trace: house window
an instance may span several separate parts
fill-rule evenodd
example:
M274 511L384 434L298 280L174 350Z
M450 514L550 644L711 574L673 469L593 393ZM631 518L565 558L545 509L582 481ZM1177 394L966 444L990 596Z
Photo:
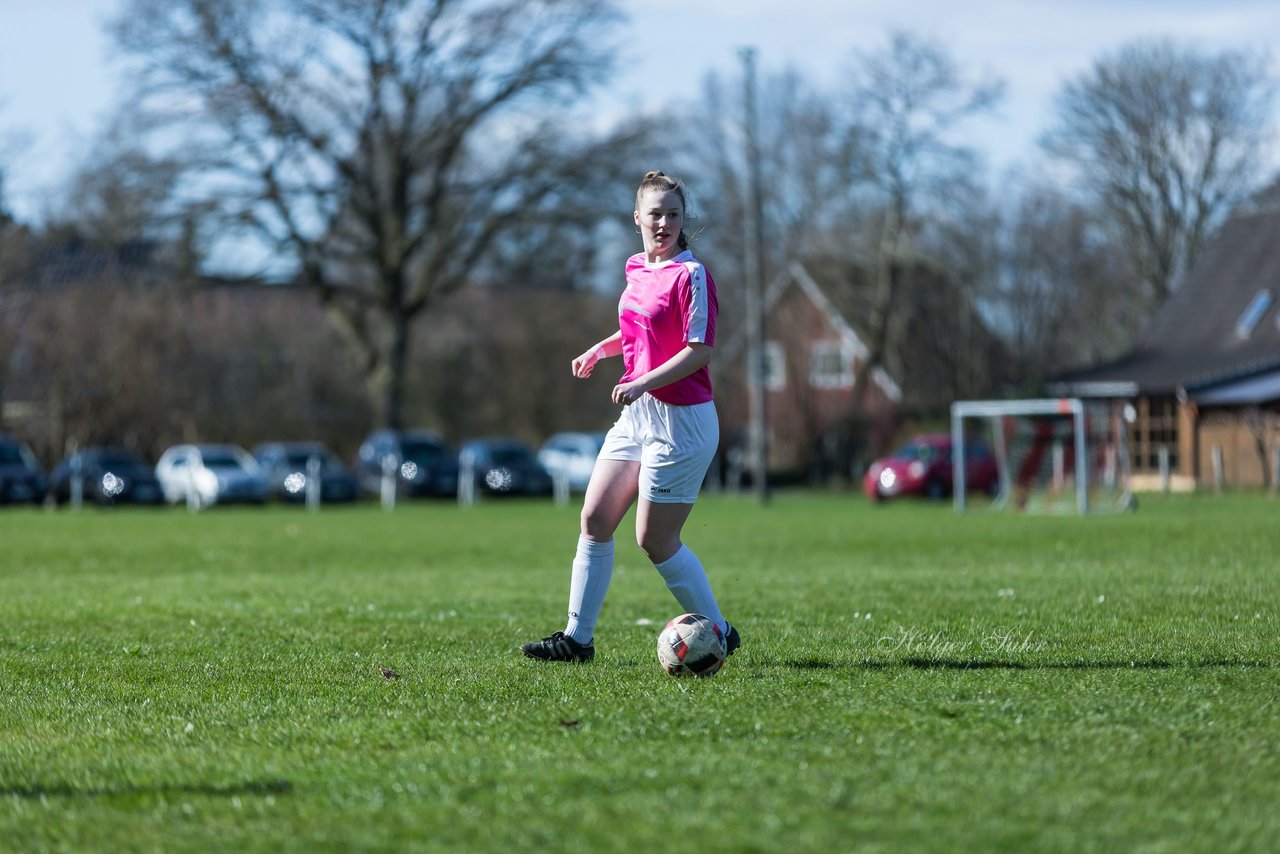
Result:
M841 341L819 341L814 343L811 356L810 382L813 387L826 389L841 388L851 388L854 384L853 361L852 350Z
M779 341L767 341L763 350L764 366L764 386L769 391L780 391L786 387L786 375L785 350Z
M1240 339L1247 339L1272 303L1272 295L1270 290L1265 288L1258 291L1239 318L1235 327L1235 336Z
M1132 470L1136 473L1159 473L1162 448L1168 455L1170 470L1176 473L1179 469L1178 417L1177 402L1171 398L1140 398L1135 418L1129 426Z

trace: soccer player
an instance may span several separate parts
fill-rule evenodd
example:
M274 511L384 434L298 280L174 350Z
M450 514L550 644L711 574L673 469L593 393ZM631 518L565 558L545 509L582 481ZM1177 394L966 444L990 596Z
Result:
M590 661L594 656L594 630L614 569L614 533L633 503L637 503L636 539L685 612L701 613L722 628L730 655L740 646L740 634L723 619L703 566L680 537L718 444L719 429L708 368L715 339L717 304L715 284L706 268L690 252L683 228L686 206L683 184L660 172L648 172L638 188L634 216L636 230L642 237L643 251L627 259L626 286L619 303L619 330L571 361L573 376L587 378L599 360L622 355L624 372L612 392L612 400L625 408L607 435L586 491L572 569L567 628L521 647L525 655L548 661Z

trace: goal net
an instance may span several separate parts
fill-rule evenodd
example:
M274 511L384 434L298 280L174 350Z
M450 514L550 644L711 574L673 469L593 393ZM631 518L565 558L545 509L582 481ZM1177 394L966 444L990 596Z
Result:
M1126 426L1122 401L1067 399L989 401L958 401L951 406L953 456L954 500L957 511L966 509L966 478L971 476L976 459L994 458L999 480L992 504L995 509L1010 507L1034 513L1096 513L1117 512L1133 508Z

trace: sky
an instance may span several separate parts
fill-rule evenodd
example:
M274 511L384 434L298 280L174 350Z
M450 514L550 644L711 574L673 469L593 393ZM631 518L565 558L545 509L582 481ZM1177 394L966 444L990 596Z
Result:
M938 41L949 50L963 72L975 77L994 76L1005 80L1005 98L997 112L970 127L965 141L984 153L993 176L1029 166L1036 156L1036 139L1052 119L1054 97L1064 83L1086 72L1098 58L1137 38L1168 37L1204 50L1240 49L1267 50L1280 45L1280 2L1274 0L829 0L618 0L629 19L620 29L619 70L601 102L657 109L684 91L696 98L703 77L712 70L729 79L741 79L740 47L755 47L761 75L792 67L823 87L838 83L856 52L883 47L891 30L903 29ZM21 219L38 219L55 204L58 186L88 150L96 133L118 103L124 85L123 64L105 32L105 23L122 7L122 0L0 0L0 163L6 167L5 201Z

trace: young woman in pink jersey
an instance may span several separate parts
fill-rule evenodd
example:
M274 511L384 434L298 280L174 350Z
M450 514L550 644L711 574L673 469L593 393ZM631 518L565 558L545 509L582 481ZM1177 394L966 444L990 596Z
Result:
M543 660L588 661L594 657L594 630L613 571L615 531L632 505L637 503L636 538L685 612L701 613L721 626L730 655L740 646L739 633L724 620L700 560L681 542L681 533L718 444L719 430L708 368L714 344L717 310L716 287L708 271L688 250L683 225L686 205L683 184L659 172L648 172L638 187L634 220L644 248L626 263L626 286L619 303L619 330L571 361L573 376L585 379L600 359L622 355L624 373L612 391L612 400L625 408L606 438L589 482L580 521L580 535L572 568L568 623L564 630L522 646L525 655Z

